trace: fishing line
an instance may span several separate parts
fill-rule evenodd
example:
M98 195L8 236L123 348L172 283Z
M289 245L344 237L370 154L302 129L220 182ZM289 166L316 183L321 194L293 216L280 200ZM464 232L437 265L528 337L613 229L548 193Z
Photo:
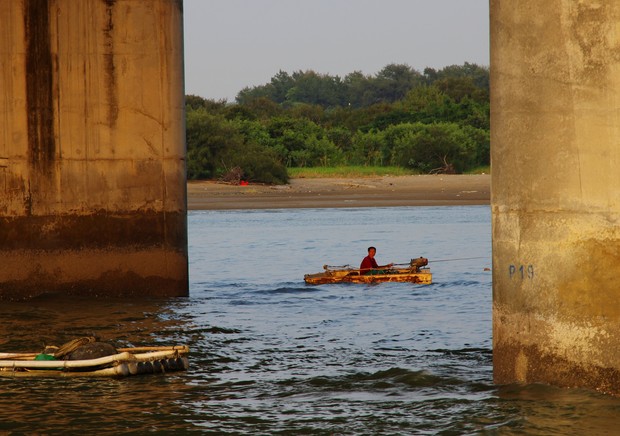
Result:
M450 259L430 260L428 261L429 263L434 262L442 262L459 261L464 260L481 259L485 259L488 257L482 256L478 257L472 257L464 258Z

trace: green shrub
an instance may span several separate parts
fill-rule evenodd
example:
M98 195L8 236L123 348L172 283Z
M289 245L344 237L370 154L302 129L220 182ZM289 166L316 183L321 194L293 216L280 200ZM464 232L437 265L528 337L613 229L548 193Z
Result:
M287 171L284 165L277 159L277 155L272 149L256 144L244 144L235 147L222 156L222 164L219 169L222 174L230 168L237 167L241 168L243 179L254 183L277 184L287 184L289 179Z

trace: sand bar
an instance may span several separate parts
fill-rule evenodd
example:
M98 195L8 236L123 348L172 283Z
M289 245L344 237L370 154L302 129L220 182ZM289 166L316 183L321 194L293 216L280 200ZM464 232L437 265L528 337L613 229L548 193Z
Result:
M490 175L481 175L434 175L386 176L351 178L293 178L288 185L275 186L255 184L244 186L226 184L214 181L188 181L188 210L276 209L287 208L338 208L463 205L484 205L490 203Z

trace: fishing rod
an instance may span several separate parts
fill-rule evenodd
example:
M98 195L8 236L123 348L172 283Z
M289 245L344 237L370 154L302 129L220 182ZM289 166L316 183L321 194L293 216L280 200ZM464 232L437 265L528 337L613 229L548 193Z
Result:
M467 260L480 259L484 259L487 257L481 256L479 257L470 257L464 258L448 259L432 260L428 260L428 263L435 262L443 262L458 261ZM394 264L394 266L403 266L410 265L410 263L403 263L399 264ZM411 260L413 261L417 260L415 258Z
M462 261L464 260L485 259L488 257L482 256L477 257L470 257L464 258L448 259L432 260L428 260L428 263L435 262L435 263L440 262ZM332 265L323 265L323 269L354 269L348 264L346 265L342 265L338 266ZM411 262L406 263L394 263L393 266L411 266ZM411 260L415 262L415 258Z

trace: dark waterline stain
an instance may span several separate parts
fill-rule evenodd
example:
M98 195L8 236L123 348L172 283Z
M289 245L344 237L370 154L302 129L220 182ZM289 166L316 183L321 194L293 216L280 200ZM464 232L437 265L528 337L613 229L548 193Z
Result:
M103 249L113 247L126 247L136 249L140 247L161 247L183 249L187 243L186 218L184 213L161 212L150 210L137 213L130 212L111 215L103 211L88 215L38 216L0 218L0 248L16 250L48 250Z
M55 150L53 100L53 67L50 43L49 0L26 0L24 4L26 55L26 88L29 155L31 164L36 167L46 169L54 159Z
M104 44L105 50L104 55L104 64L106 79L106 92L108 100L108 114L107 119L109 127L114 127L118 118L118 101L116 81L116 68L114 60L114 44L112 32L114 28L113 11L116 1L114 0L104 0L106 7L106 14L107 20L103 30L104 34Z

